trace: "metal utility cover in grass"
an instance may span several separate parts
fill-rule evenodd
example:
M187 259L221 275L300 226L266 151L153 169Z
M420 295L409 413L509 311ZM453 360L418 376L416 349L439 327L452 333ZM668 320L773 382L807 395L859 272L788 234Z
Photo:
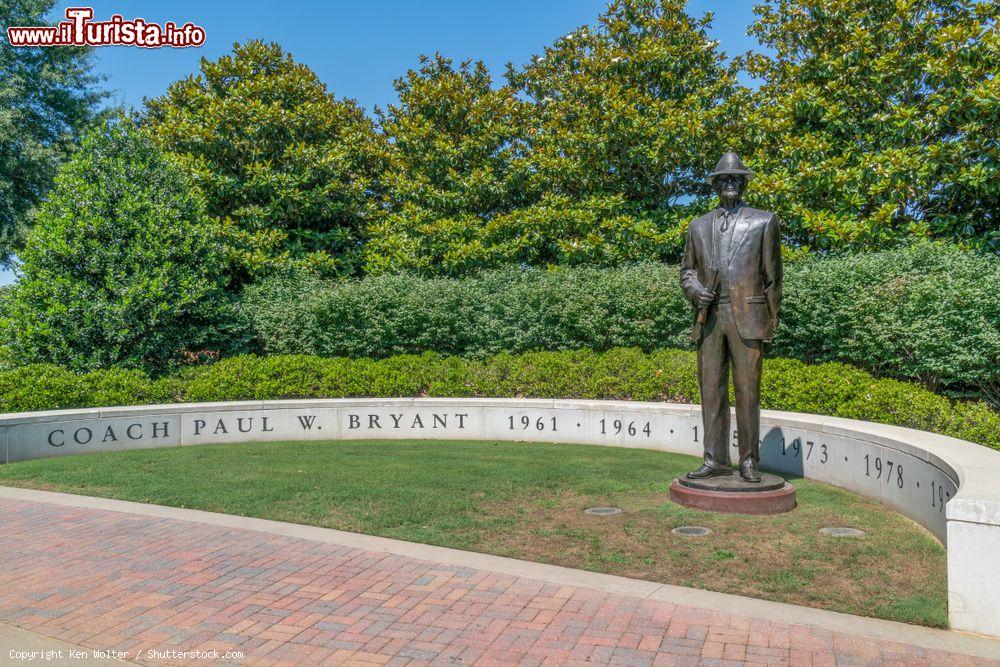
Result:
M819 531L822 535L834 537L850 537L855 538L865 536L864 532L860 530L848 527L824 527Z
M615 507L593 507L584 509L584 513L589 515L606 516L616 515L622 513L622 509Z
M681 526L674 529L670 532L684 536L704 536L710 534L711 530L707 528L698 526Z

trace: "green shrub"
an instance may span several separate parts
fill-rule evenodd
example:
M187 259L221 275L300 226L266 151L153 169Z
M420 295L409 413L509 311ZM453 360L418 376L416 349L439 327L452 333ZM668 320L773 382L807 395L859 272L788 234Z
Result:
M636 348L617 348L601 353L585 350L554 352L503 353L479 360L428 352L418 355L399 355L380 360L318 357L301 355L233 357L211 365L189 367L176 374L152 381L140 371L102 370L79 375L51 365L33 365L0 372L0 412L132 404L346 397L505 397L598 399L698 403L696 354L691 351L664 349L646 353ZM834 362L813 366L794 359L766 359L762 378L763 408L821 414L911 427L957 437L1000 449L1000 416L983 403L955 402L910 383L876 378L858 369Z
M18 363L55 363L81 370L119 366L164 371L186 353L220 348L219 334L233 326L234 310L223 292L218 228L205 217L203 205L187 178L126 118L114 118L95 128L84 138L80 150L62 166L51 194L41 207L20 258L20 278L5 302L0 322L3 340Z
M174 399L170 394L156 390L157 385L151 382L148 376L140 370L108 369L78 374L61 367L49 364L34 364L0 371L0 412L18 412L91 407L170 402Z
M776 338L774 354L811 361L842 361L865 368L879 375L918 380L934 392L946 386L959 391L972 387L1000 405L1000 395L995 384L1000 378L1000 260L997 256L965 252L944 245L923 245L911 249L819 260L807 260L792 267L785 284L780 335Z
M49 364L37 364L17 367L0 372L0 408L4 412L21 412L95 406L88 392L82 376L61 367ZM133 395L128 402L137 402Z
M689 345L690 310L678 287L677 268L654 263L614 269L583 268L548 270L533 269L494 271L463 280L401 276L380 276L343 283L325 282L307 274L273 279L247 290L243 306L253 320L263 350L268 354L302 354L377 358L428 351L482 358L503 352L519 353L533 350L606 349L635 346L644 350Z
M618 268L533 269L494 271L463 279L382 276L341 283L324 282L308 275L277 278L248 290L244 302L265 353L378 358L429 351L480 358L505 352L635 347L648 351L665 347L692 349L689 333L692 314L678 287L678 267L660 264L641 264ZM843 361L884 376L921 381L931 389L979 394L1000 404L1000 262L996 257L942 246L931 245L867 255L787 262L781 319L770 354L812 362Z

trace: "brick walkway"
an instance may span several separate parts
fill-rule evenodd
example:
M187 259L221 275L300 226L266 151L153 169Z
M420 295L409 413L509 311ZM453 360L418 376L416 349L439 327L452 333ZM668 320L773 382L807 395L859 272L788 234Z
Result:
M985 659L833 632L812 626L788 624L490 572L310 540L179 520L0 498L0 621L84 647L130 651L127 658L142 663L195 664L189 661L147 657L146 651L242 651L238 664L561 664L684 665L789 664L793 665L988 664Z

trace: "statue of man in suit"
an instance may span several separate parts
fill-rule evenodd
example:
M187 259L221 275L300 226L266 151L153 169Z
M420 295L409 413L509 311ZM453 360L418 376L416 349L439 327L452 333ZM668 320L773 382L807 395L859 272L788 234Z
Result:
M730 152L723 155L708 181L719 196L720 207L692 221L688 231L680 275L683 292L698 312L691 334L697 345L697 359L704 432L704 463L699 469L686 475L693 479L732 474L728 444L730 431L729 372L731 367L734 381L740 477L747 482L760 482L759 459L760 381L764 342L770 342L777 323L782 277L778 221L774 213L744 206L741 197L752 175L735 153Z

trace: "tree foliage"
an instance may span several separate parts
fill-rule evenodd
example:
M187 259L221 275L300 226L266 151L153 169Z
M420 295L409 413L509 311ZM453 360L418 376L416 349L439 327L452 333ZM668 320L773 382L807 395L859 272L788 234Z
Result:
M80 150L59 171L53 191L40 209L21 257L21 277L6 301L2 330L17 361L58 363L78 370L119 366L159 370L168 366L185 349L196 351L219 342L214 324L229 318L222 288L224 281L218 228L205 217L201 198L179 168L171 164L129 120L116 119L96 129L83 139Z
M93 88L99 79L91 73L90 50L80 47L40 48L12 47L7 40L5 28L9 26L39 26L48 24L44 19L54 5L54 0L8 0L0 4L0 97L0 264L8 262L11 254L20 247L24 232L30 223L30 214L49 189L58 166L69 152L75 134L93 119L97 105L103 96Z
M677 260L688 220L716 205L704 179L723 150L738 149L758 176L748 193L748 203L780 212L787 248L795 253L881 249L919 238L943 238L994 251L1000 246L995 209L1000 202L997 164L1000 91L997 86L997 3L955 0L766 0L750 30L770 51L728 60L708 34L713 16L690 17L682 0L613 0L596 21L560 38L522 67L508 66L506 85L494 82L483 63L428 56L394 83L400 101L377 113L378 129L353 102L335 100L311 72L275 46L250 41L148 103L147 125L161 146L180 156L205 194L210 215L231 219L232 286L250 283L278 266L305 265L331 276L401 272L454 276L510 265L612 265L647 260ZM737 83L739 70L762 81L757 91Z
M539 120L537 131L532 136L532 160L541 189L574 198L620 194L640 211L652 212L685 199L709 194L704 182L705 169L715 163L727 140L724 111L719 103L735 89L735 73L706 32L713 18L709 13L696 20L684 11L684 0L615 0L598 19L596 27L584 26L559 39L520 71L510 70L511 80L535 102Z
M510 86L495 88L484 63L467 61L456 67L451 60L437 55L421 57L420 66L393 83L400 101L377 113L387 144L386 168L379 179L385 198L382 214L369 227L365 269L372 273L406 270L428 273L460 273L492 263L494 255L503 255L489 229L495 219L531 201L524 150L530 125L529 104L518 99Z
M750 31L775 54L750 53L743 62L747 71L763 81L754 94L738 95L732 102L733 115L741 115L748 161L761 177L751 190L751 201L779 212L791 243L817 250L862 250L882 248L917 237L945 238L996 251L1000 249L997 210L1000 205L1000 129L1000 82L997 78L1000 44L996 23L1000 4L958 0L768 0L755 8L757 18Z
M583 26L558 40L519 71L510 70L511 81L534 101L538 127L532 138L530 154L536 189L576 201L586 208L589 201L620 200L612 227L619 238L614 240L600 227L578 240L585 246L599 241L618 248L608 255L631 259L675 259L679 254L685 225L695 212L707 206L704 175L727 144L727 126L721 103L736 86L735 73L706 32L712 21L711 13L696 19L686 14L682 0L614 0L593 26ZM641 242L650 239L653 248Z
M369 272L412 271L424 274L457 275L504 265L605 265L678 256L685 225L707 192L702 177L725 143L721 102L735 85L735 75L706 33L711 17L689 18L681 0L615 0L594 27L585 26L559 40L522 69L508 67L508 85L494 89L482 63L466 63L456 69L443 57L424 58L421 68L396 83L401 102L382 116L382 126L392 146L393 167L385 178L390 212L369 229L366 267Z
M164 96L148 101L145 125L160 147L177 156L205 196L208 215L231 220L228 248L234 287L288 264L308 266L326 275L351 275L358 270L362 228L373 207L372 187L382 143L371 121L354 101L336 99L308 66L297 63L277 45L253 40L234 46L234 52L215 61L201 60L200 73L172 84Z

